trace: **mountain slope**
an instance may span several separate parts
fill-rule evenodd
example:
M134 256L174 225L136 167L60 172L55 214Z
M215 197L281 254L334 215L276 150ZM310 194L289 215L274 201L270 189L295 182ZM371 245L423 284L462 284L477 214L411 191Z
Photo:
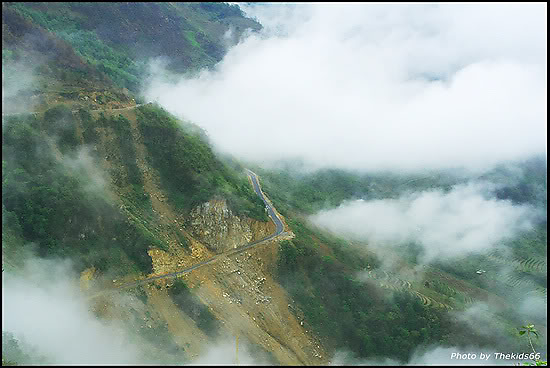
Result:
M8 31L14 29L12 18L22 17L50 32L71 45L82 59L110 78L117 86L136 91L139 87L139 81L145 72L143 64L153 57L168 57L168 68L179 73L202 67L211 66L222 59L227 45L235 42L246 28L258 30L261 26L256 22L244 17L236 5L209 3L74 3L10 3L2 6L7 10L5 17ZM233 37L223 37L230 29Z
M147 275L177 271L212 256L231 244L229 236L236 236L235 246L240 245L238 241L260 239L273 232L275 226L267 221L263 204L253 191L243 171L238 172L221 162L210 153L208 145L198 135L182 130L173 118L155 107L144 106L118 114L107 111L90 113L82 110L74 114L62 107L52 108L43 114L7 117L4 122L3 154L3 254L16 268L27 248L34 248L39 256L48 258L67 257L75 261L74 267L85 277L84 288L108 286L110 278L122 283ZM143 313L148 310L153 324L162 329L165 322L176 345L196 339L191 326L182 333L179 327L186 314L174 319L165 309L176 310L166 292L167 280L161 280L154 286L143 287L146 296ZM283 294L272 304L278 306L276 320L261 328L254 321L265 306L256 301L265 299L259 290L252 292L242 303L248 303L246 318L250 320L223 330L239 331L253 341L264 335L291 318L279 310L286 302L283 291L274 282L271 287ZM147 161L147 141L155 139L155 134L141 135L141 131L148 126L163 128L158 134L180 138L176 141L166 140L163 146L177 156L179 151L185 152L187 141L195 150L195 154L178 156L185 161L178 164L168 161L172 174L181 182L181 188L169 186L171 182L162 169ZM241 267L236 259L221 262L219 267L188 275L190 282L207 283L217 292L205 294L197 306L219 304L231 290L231 286L241 288L241 282L223 276L229 267ZM201 231L216 231L220 223L216 220L221 213L227 213L227 220L235 225L231 233L216 243L205 243ZM306 363L312 356L293 357L299 353L288 352L285 333L275 333L280 337L269 337L270 344L281 345L281 353L274 353L281 362ZM236 309L227 307L210 312L222 321L227 321L244 312L243 307L235 305ZM191 209L207 200L216 208L213 212L191 217ZM251 265L245 273L250 283L269 277L269 273L258 271ZM199 174L212 178L207 188L195 179ZM104 318L114 312L102 306L95 311ZM203 325L200 318L198 322L187 321L188 326ZM205 346L197 345L191 351L199 352ZM247 217L256 214L260 221ZM258 334L257 329L270 331ZM258 346L266 345L258 339ZM301 336L301 341L311 337Z

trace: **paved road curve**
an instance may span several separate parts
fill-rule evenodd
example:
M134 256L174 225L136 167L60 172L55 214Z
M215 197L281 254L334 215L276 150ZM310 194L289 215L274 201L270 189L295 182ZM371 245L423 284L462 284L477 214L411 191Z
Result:
M276 225L276 231L270 238L274 237L282 233L284 228L283 224L281 220L275 212L273 207L267 200L265 196L261 190L256 174L250 170L246 169L247 173L251 179L254 187L255 192L258 194L265 204L267 208L270 217Z
M252 247L268 241L283 233L284 227L282 221L276 213L274 209L261 190L256 174L250 170L246 169L248 175L251 180L255 191L265 204L269 215L271 219L276 225L276 229L274 233L262 239L248 243L239 247L217 255L207 260L203 261L185 269L176 272L153 276L145 279L130 283L125 284L120 286L115 289L107 290L92 296L92 298L111 291L117 291L123 289L134 287L140 285L149 283L159 279L175 277L188 273L198 268L214 262L220 257L234 255L242 252Z

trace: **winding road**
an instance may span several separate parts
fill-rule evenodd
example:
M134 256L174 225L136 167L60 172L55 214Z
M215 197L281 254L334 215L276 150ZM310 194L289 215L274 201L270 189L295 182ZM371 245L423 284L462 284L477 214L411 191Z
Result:
M251 242L231 250L216 255L211 258L184 269L176 272L163 274L154 276L141 280L121 285L115 288L101 292L92 296L92 298L103 294L133 287L149 283L164 278L175 278L179 276L190 272L201 267L214 262L219 258L235 255L260 244L269 241L283 233L284 227L283 223L271 204L267 199L262 191L256 174L250 170L246 169L247 174L252 182L255 191L265 204L269 216L276 226L276 229L274 233L262 239Z
M261 198L265 205L269 216L276 226L276 229L274 233L262 239L251 242L231 250L216 255L211 258L184 269L176 272L158 275L130 283L124 284L113 289L105 290L92 296L91 299L105 293L133 287L140 285L149 283L159 279L175 277L188 273L198 268L214 262L219 258L235 255L260 244L269 241L283 233L284 227L283 223L271 204L264 195L259 184L257 174L250 170L246 169L247 174L251 181L255 192ZM122 108L112 109L109 111L117 111L131 109L139 107L145 104L135 104L137 105ZM33 112L29 113L2 113L2 117L23 114L33 114ZM95 110L91 110L91 112L98 111L103 111L100 109ZM79 111L77 110L72 110L73 114Z

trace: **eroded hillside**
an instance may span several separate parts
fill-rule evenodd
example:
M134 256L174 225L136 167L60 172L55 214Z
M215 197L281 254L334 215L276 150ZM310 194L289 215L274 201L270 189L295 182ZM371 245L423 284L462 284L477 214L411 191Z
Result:
M23 226L17 235L24 239L36 239L41 253L46 257L63 254L80 259L82 289L95 291L114 287L151 276L175 272L252 241L264 238L273 233L275 226L264 213L263 206L243 172L235 172L213 157L200 137L175 125L175 120L155 107L145 106L121 111L80 111L73 114L69 109L60 107L32 117L11 117L7 119L4 146L4 188L8 195L4 198L5 214ZM277 240L258 245L241 254L222 258L177 280L165 279L124 292L140 293L144 299L138 309L149 318L134 320L128 314L128 305L117 302L120 294L104 295L94 300L95 310L99 317L126 320L139 331L145 328L165 328L175 345L183 349L189 359L197 356L218 339L239 336L243 344L247 343L273 355L270 359L279 364L315 364L326 361L327 354L304 322L299 310L273 276L276 266L278 247ZM55 219L48 218L39 228L25 221L26 216L32 215L16 205L20 200L32 201L34 197L22 192L16 194L12 188L21 184L15 170L37 170L30 165L38 158L36 151L26 159L15 157L26 140L38 139L40 132L50 135L49 143L43 149L48 152L49 165L64 171L64 175L74 181L75 190L90 191L108 207L92 223L82 227L87 214L76 210L88 198L82 198L75 203L67 203L65 197L56 197L60 207L73 208ZM149 122L145 116L154 116L158 133L180 134L182 146L167 148L187 161L176 164L173 170L187 171L181 189L171 185L173 181L162 177L163 163L150 159L151 153L148 148L155 134L144 137L142 133ZM203 331L203 321L177 304L178 294L170 294L170 288L183 281L197 298L197 308L206 308L208 314L219 326L214 334ZM135 248L131 245L135 234L105 229L103 217L109 215L142 237L143 247ZM196 168L208 168L215 182L225 184L206 188L191 179ZM205 157L186 156L182 153L186 140L198 147ZM57 130L51 131L43 127L54 120L63 122ZM40 240L41 231L52 236L47 246ZM16 258L18 250L6 243L7 253ZM75 250L67 239L78 239L81 247ZM90 250L100 240L105 246L105 252L100 249ZM70 232L65 223L74 224L74 237ZM36 201L49 200L47 195L37 197ZM97 186L86 189L95 180ZM120 262L113 257L119 252ZM177 201L184 194L185 200Z
M187 123L183 124L156 107L148 106L138 107L131 91L144 71L138 62L152 56L176 53L184 57L168 66L174 70L211 65L224 55L226 31L232 26L234 43L245 28L258 29L259 24L244 17L238 9L221 4L130 4L136 29L116 30L112 26L128 24L103 18L101 9L77 4L3 4L3 88L8 93L2 101L7 113L3 118L3 251L7 264L18 267L27 250L42 257L67 257L75 261L75 268L81 273L81 290L111 289L126 282L180 270L227 250L270 235L275 229L241 167L228 166L215 157L200 129ZM184 277L195 296L194 305L206 315L194 319L193 311L181 309L176 302L179 294L168 293L175 280L164 279L139 288L137 300L129 305L105 295L93 302L100 318L123 320L147 342L155 336L190 359L222 337L240 336L241 340L273 354L272 361L287 364L313 364L326 355L289 309L291 302L272 276L277 247L276 241L249 250L246 254L227 258ZM162 18L177 40L167 48L156 42L160 28L147 26L165 13L172 15ZM202 319L219 321L220 331L205 333ZM108 14L128 15L123 5L115 5ZM33 115L8 115L20 112L40 112ZM137 47L127 49L128 41Z
M200 301L219 322L220 328L214 336L209 335L199 328L201 321L196 322L177 307L169 292L170 288L181 280L165 279L157 281L152 285L143 286L148 298L148 307L161 311L161 319L166 323L176 342L189 351L191 356L197 356L221 336L238 336L272 354L274 361L280 364L316 364L326 361L326 354L320 344L306 327L283 288L273 279L278 247L276 241L261 245L237 256L223 258L211 266L203 267L187 275L183 279ZM186 217L176 211L161 188L158 174L144 159L147 152L145 147L140 145L140 137L132 110L124 113L131 123L136 144L137 161L143 174L145 193L151 198L153 212L163 224L161 234L167 239L171 238L171 232L178 231L188 240L186 248L176 241L172 242L169 250L153 249L149 250L153 265L153 276L177 271L211 257L215 254L265 237L273 233L275 228L272 222L260 221L243 216L236 216L227 204L227 200L221 197L196 205ZM115 284L129 281L127 277L114 282ZM157 324L164 322L150 321Z

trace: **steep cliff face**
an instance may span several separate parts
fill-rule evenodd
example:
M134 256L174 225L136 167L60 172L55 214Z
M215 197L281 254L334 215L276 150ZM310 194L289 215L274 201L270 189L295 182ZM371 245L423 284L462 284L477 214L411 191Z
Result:
M195 207L191 212L187 224L187 228L194 237L204 244L211 250L217 252L221 252L238 247L254 240L260 239L274 232L275 228L272 223L264 223L245 217L235 216L228 206L225 199L214 199Z

